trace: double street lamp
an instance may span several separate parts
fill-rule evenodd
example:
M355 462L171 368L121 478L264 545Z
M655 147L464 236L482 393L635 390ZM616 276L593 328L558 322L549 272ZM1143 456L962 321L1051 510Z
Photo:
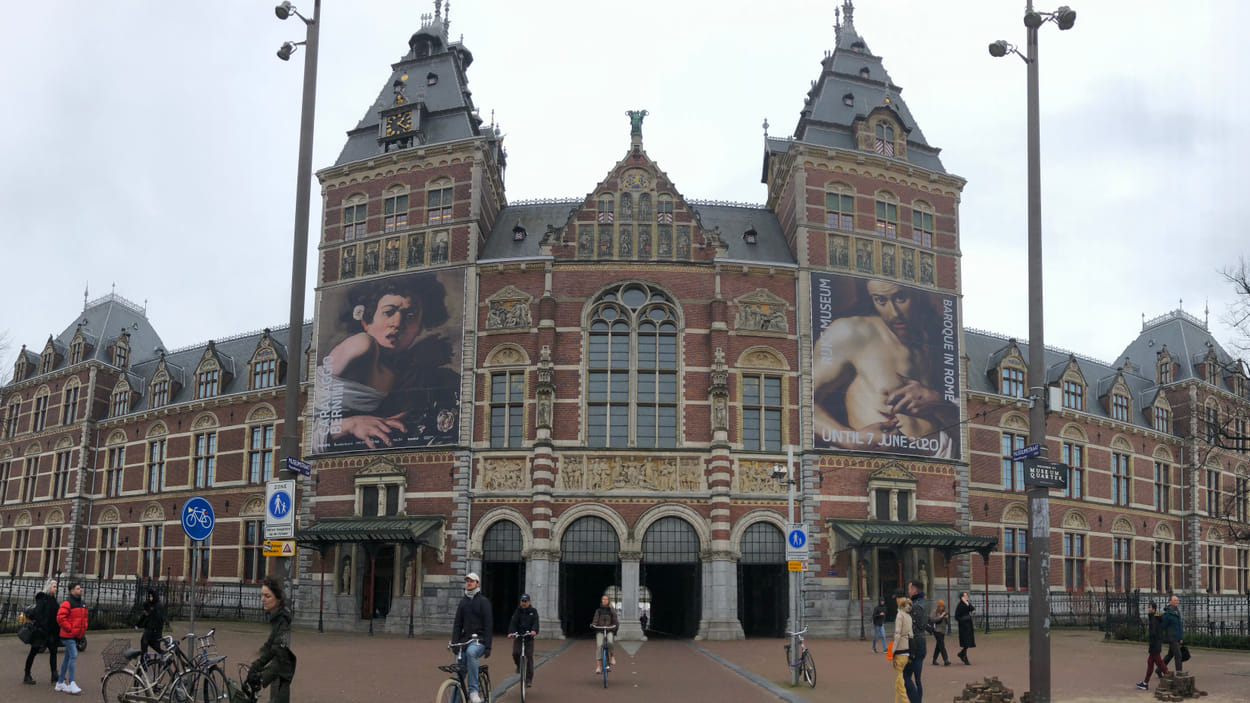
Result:
M1053 22L1062 30L1070 29L1075 23L1076 12L1064 5L1054 12L1035 12L1031 0L1027 0L1024 22L1027 32L1026 53L1022 54L1011 44L1000 39L988 46L990 56L1001 57L1013 52L1027 63L1028 273L1029 338L1028 382L1030 389L1029 442L1041 447L1042 457L1046 457L1046 392L1043 325L1040 170L1038 30L1045 22ZM1030 520L1029 545L1029 651L1030 661L1029 692L1034 703L1051 703L1051 687L1049 572L1049 487L1029 486L1027 490Z
M300 379L304 364L302 335L308 246L308 228L312 171L312 156L320 9L321 0L315 0L312 19L304 17L288 0L275 6L275 14L281 21L295 15L306 24L306 40L298 43L285 42L276 54L286 62L300 44L306 49L303 85L296 192L296 197L288 337L283 428L280 450L284 460L279 473L285 478L293 478L294 474L286 466L285 458L300 459L299 413ZM280 568L289 579L293 576L292 559L284 556Z

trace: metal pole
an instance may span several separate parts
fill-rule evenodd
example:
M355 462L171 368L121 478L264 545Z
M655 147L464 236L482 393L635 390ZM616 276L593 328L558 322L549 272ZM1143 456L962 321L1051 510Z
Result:
M795 664L799 655L798 633L799 628L799 605L798 580L799 572L789 571L792 632L790 642L790 684L796 687L799 683L799 671ZM795 523L795 485L793 445L787 445L787 452L788 516L788 524L792 527Z
M1045 382L1040 161L1038 36L1039 21L1029 21L1033 14L1032 0L1028 0L1026 8L1027 118L1028 230L1029 382L1032 399L1029 418L1029 443L1041 445L1041 458L1047 457L1046 434L1046 386ZM1051 703L1050 613L1049 590L1049 488L1033 485L1027 492L1031 520L1028 551L1030 561L1029 576L1029 693L1033 703Z
M318 633L324 633L323 623L325 575L326 571L325 559L327 547L323 545L320 549L321 574L321 578L319 600L318 627Z
M312 20L305 20L307 28L298 160L287 355L285 386L285 402L281 451L283 457L301 458L299 420L300 377L304 366L302 352L303 345L302 332L306 277L312 165L312 157L320 12L321 0L315 0ZM288 585L294 574L294 558L279 556L278 571L286 576ZM286 479L294 478L294 473L286 469L285 460L279 469L279 477ZM293 503L298 503L298 489L293 496Z
M195 585L196 561L195 545L196 541L192 539L191 546L191 553L192 557L191 570L189 630L192 634L195 630Z

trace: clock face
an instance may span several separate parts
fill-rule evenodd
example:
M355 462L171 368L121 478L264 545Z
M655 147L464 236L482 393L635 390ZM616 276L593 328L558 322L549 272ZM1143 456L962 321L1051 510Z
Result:
M648 188L650 184L647 174L635 171L625 174L623 179L624 187L635 190Z
M386 116L385 131L386 136L396 136L411 131L412 127L412 116L411 111L400 112Z

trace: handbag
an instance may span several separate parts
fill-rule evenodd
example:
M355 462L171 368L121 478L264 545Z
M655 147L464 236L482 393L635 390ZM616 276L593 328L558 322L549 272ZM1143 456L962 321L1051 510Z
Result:
M1190 660L1191 656L1188 646L1182 643L1180 647L1180 656L1181 662L1186 662Z
M19 640L25 644L29 645L34 643L35 637L35 624L31 621L27 621L21 625L17 633Z
M894 657L894 641L887 642L887 647L886 658L888 661L892 661Z
M84 636L77 639L77 652L81 653L87 650L87 638Z

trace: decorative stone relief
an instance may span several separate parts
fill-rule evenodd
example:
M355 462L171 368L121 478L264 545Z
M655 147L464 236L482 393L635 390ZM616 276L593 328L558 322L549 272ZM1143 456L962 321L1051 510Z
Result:
M737 461L734 486L736 491L746 493L759 493L778 494L784 492L785 484L775 479L771 475L772 468L775 462L763 461Z
M58 525L64 523L64 515L60 509L55 509L50 512L45 522L46 525Z
M276 416L272 408L267 405L262 405L254 409L248 416L248 421L251 422L274 419Z
M1062 526L1067 529L1088 530L1090 525L1082 512L1075 510L1071 510L1063 517Z
M488 299L487 329L528 328L532 326L530 307L532 297L513 286L506 286Z
M505 458L501 459L483 459L479 465L478 483L477 488L481 490L492 491L522 491L528 488L528 473L525 460L520 458Z
M553 422L554 372L551 350L549 345L543 345L540 350L540 358L537 371L537 381L535 392L537 401L536 414L536 427L540 429L551 430Z
M23 512L19 514L14 523L15 526L20 527L30 526L32 523L32 518L28 512Z
M786 301L765 289L761 288L736 299L737 311L735 326L737 330L788 333L788 324L786 313L788 307Z
M522 350L514 345L508 344L499 347L491 352L487 361L488 365L493 366L500 365L505 366L526 364L527 360Z
M99 520L100 524L113 524L119 522L119 512L114 508L110 507L104 512Z
M390 459L377 459L362 468L356 472L355 476L402 475L406 472L399 468Z
M210 413L205 413L196 418L192 426L192 430L198 430L216 427L218 423L214 415Z
M260 496L252 496L245 501L240 511L240 516L255 516L264 514L264 499Z
M697 491L704 489L700 460L693 458L661 458L645 456L565 456L562 461L556 479L556 489L604 491L613 490Z
M1121 516L1116 518L1112 526L1112 533L1135 534L1135 531L1130 521L1125 517Z
M164 512L160 505L155 503L147 506L142 513L141 520L146 522L149 521L164 521Z
M709 393L712 409L712 431L724 431L728 429L728 372L723 349L717 346L714 356Z

